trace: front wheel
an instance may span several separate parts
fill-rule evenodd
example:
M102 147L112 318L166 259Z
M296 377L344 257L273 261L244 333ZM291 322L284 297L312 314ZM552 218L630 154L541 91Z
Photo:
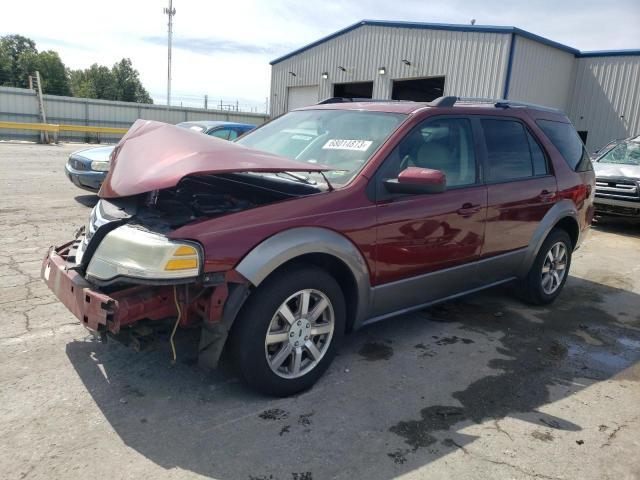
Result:
M532 304L543 305L553 302L560 293L567 279L572 257L573 244L567 232L561 229L553 229L545 240L526 277L520 281L520 293L524 300Z
M343 294L337 282L325 271L313 266L295 265L269 278L252 293L235 322L231 337L231 347L241 374L250 385L265 393L280 396L286 396L306 389L313 385L328 367L334 357L344 331L345 321L345 304Z

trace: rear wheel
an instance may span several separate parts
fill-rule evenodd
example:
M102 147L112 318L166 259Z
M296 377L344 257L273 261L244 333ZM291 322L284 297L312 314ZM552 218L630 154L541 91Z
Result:
M345 319L344 297L339 285L328 273L316 267L303 265L295 265L269 278L248 299L233 327L231 343L236 362L242 375L250 385L266 393L279 396L289 395L311 387L328 367L334 357L344 331Z
M545 240L526 277L521 280L520 287L520 293L524 300L533 304L542 305L552 303L560 293L567 279L571 261L573 246L570 238L566 231L559 229L553 229Z

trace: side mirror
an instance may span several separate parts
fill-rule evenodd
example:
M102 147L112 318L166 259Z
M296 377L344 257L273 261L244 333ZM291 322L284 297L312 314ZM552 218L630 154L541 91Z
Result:
M444 191L446 187L446 179L445 175L442 171L425 168L412 167L408 167L400 173L397 179L388 179L383 182L388 191L393 193L416 194L425 194L440 193Z

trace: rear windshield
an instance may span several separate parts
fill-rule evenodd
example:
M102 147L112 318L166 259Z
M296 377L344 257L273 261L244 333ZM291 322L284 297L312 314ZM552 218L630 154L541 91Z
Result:
M256 149L312 164L320 164L337 169L326 174L331 182L340 185L347 183L366 163L373 154L396 129L406 117L402 114L348 110L323 110L292 111L249 133L238 139L237 143Z
M585 171L592 170L591 161L582 141L572 125L571 124L548 120L537 120L536 122L556 148L557 148L569 166L576 171Z

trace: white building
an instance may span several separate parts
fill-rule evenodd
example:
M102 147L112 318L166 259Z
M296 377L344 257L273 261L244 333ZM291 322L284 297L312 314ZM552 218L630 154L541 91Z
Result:
M566 111L590 149L594 150L614 139L640 134L640 50L583 52L514 27L440 24L364 20L272 61L271 94L271 112L272 116L334 96L427 101L442 95L520 100L557 108Z

